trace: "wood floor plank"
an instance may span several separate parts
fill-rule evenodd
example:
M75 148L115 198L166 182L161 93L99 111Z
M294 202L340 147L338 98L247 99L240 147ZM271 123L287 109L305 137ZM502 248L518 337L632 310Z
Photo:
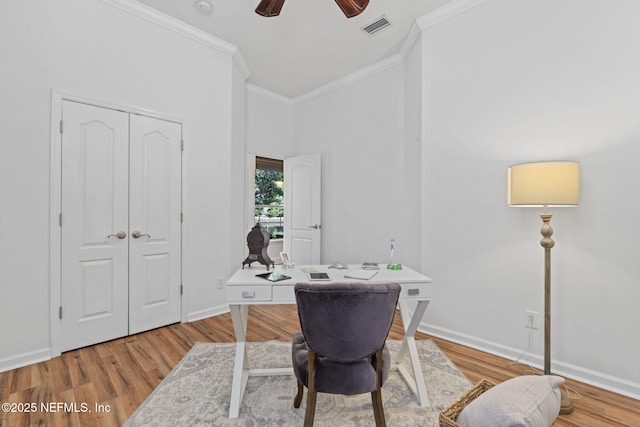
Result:
M0 426L55 426L74 427L79 426L120 427L196 342L235 342L233 327L229 313L186 324L177 324L65 353L60 357L26 367L0 373L0 397L3 402L34 402L39 404L48 402L85 403L91 407L92 413L68 412L0 413ZM567 385L581 397L574 401L575 410L573 414L559 416L553 427L640 427L640 401L571 380L567 380ZM474 383L484 378L495 384L522 374L528 367L486 353L437 338L432 338L455 365ZM256 341L272 340L290 341L292 335L300 330L295 305L271 306L252 306L249 311L248 339ZM389 339L401 339L404 329L398 314L389 334ZM95 412L95 404L110 408L105 412ZM415 339L431 338L419 332Z
M147 372L157 368L157 363L151 356L148 351L152 344L148 342L143 334L139 334L135 340L127 341L127 346L134 364L144 371Z
M107 363L100 355L99 347L103 344L98 345L86 348L88 359L92 362L88 367L88 372L93 381L91 383L93 386L99 403L113 398L118 394L109 377L107 366ZM103 354L109 355L108 352Z

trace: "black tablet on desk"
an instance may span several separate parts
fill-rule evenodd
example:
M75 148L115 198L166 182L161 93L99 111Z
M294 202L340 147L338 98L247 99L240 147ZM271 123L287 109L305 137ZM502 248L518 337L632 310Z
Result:
M256 277L259 277L265 279L269 281L274 282L291 279L291 277L282 274L277 272L273 272L269 273L257 274Z

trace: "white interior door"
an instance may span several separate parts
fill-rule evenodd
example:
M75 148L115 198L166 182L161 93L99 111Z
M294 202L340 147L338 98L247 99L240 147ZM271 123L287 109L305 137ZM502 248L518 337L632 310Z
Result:
M291 259L300 265L307 264L321 264L321 159L320 154L312 154L284 160L284 201L285 205L284 232L285 238L284 251L288 253Z
M129 289L130 295L129 334L136 333L179 321L181 316L181 143L181 124L131 114L130 129L130 217L129 221L130 245Z
M66 351L177 322L181 319L181 124L68 101L63 101L62 110L64 129L62 137L61 219L61 350Z
M62 350L67 350L127 335L128 327L128 130L129 117L127 113L65 101L62 108L66 127L63 135L61 188L62 194L61 262Z

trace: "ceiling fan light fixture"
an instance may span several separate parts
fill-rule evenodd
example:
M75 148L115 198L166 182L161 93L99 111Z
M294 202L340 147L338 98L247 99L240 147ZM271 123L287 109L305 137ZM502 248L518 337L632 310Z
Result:
M350 18L358 15L364 11L370 0L335 0L336 2L347 18ZM284 3L284 0L261 0L254 12L265 17L271 17L279 15Z
M262 0L254 11L258 14L265 17L271 17L279 15L284 3L284 0Z
M358 15L364 11L368 4L370 0L335 0L338 5L341 9L347 18L351 18Z

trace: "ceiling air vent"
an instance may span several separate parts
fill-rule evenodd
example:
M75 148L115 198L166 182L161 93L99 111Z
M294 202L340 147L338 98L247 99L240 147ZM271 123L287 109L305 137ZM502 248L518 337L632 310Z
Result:
M366 26L361 29L366 32L371 35L372 35L378 32L391 25L391 23L387 20L385 16L383 16Z

